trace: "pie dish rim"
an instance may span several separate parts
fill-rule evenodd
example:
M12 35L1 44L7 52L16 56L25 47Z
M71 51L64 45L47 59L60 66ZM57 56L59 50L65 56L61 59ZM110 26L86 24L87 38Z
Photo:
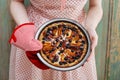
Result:
M87 51L85 57L80 61L81 62L75 65L70 67L64 68L57 67L50 64L46 61L44 60L40 54L41 53L37 53L37 56L41 62L42 62L47 66L53 69L61 71L68 71L73 70L81 66L85 63L87 59L90 55L90 48L91 44L90 37L87 31L81 24L74 20L65 18L54 18L56 19L52 19L41 25L37 32L36 31L35 39L38 39L40 34L45 27L50 24L55 22L62 21L66 21L74 24L78 26L84 33L87 39L87 42L88 46Z

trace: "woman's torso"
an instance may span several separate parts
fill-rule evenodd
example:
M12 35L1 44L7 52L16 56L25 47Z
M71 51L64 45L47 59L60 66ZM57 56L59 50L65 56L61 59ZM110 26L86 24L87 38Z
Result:
M38 9L41 15L46 16L52 18L50 17L55 18L59 18L57 17L62 18L60 17L65 18L71 18L72 17L74 19L80 15L83 10L85 3L86 5L87 0L66 0L65 5L65 7L62 11L61 9L62 5L61 7L62 3L63 5L62 0L30 0L31 4L33 7L33 8Z
M85 17L85 14L83 9L85 5L87 2L87 0L66 0L66 3L65 1L65 6L64 9L61 10L61 7L64 6L64 3L61 2L63 1L61 0L30 0L31 5L29 7L27 11L28 11L28 14L31 21L33 21L38 27L41 23L42 24L50 19L57 18L67 18L75 20L80 22L80 23L84 21ZM63 0L64 2L65 0Z

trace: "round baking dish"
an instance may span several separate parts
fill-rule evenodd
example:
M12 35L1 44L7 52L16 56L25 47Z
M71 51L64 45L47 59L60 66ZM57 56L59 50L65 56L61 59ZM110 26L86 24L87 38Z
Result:
M53 69L61 71L67 71L75 69L83 65L86 61L90 54L90 49L91 43L90 38L88 33L83 26L74 20L64 18L60 18L58 19L53 19L45 23L41 26L40 27L37 32L35 36L35 39L38 39L43 29L49 25L53 23L59 22L63 21L61 22L66 22L71 23L77 26L77 28L78 26L80 30L81 29L85 36L87 40L87 48L86 53L83 59L77 64L73 66L69 67L63 67L65 68L61 67L58 67L50 64L45 60L44 59L41 55L39 51L39 53L37 53L37 55L40 60L41 61L47 66Z

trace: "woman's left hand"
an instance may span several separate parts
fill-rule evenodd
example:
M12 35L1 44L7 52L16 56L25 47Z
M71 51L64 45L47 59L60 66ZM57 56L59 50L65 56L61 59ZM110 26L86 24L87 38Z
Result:
M91 46L91 54L89 58L88 57L88 62L89 60L94 53L95 52L95 48L97 45L98 41L98 37L97 33L95 29L91 27L92 28L86 28L86 29L88 32L90 36L91 42L92 43Z

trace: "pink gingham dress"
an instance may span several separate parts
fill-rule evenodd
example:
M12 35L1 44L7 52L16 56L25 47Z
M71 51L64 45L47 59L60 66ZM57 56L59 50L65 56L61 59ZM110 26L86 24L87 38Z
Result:
M12 45L11 50L10 63L9 80L97 80L96 69L95 62L95 58L94 53L91 57L89 61L85 63L83 67L80 67L74 70L70 71L63 72L50 69L46 70L42 70L33 65L29 60L26 55L24 51L19 48L16 47ZM54 18L67 18L75 20L79 22L84 25L85 18L85 14L83 9L85 5L87 2L87 0L30 0L31 4L27 9L28 15L30 20L35 23L36 27L39 28L40 26L41 25L47 21Z

